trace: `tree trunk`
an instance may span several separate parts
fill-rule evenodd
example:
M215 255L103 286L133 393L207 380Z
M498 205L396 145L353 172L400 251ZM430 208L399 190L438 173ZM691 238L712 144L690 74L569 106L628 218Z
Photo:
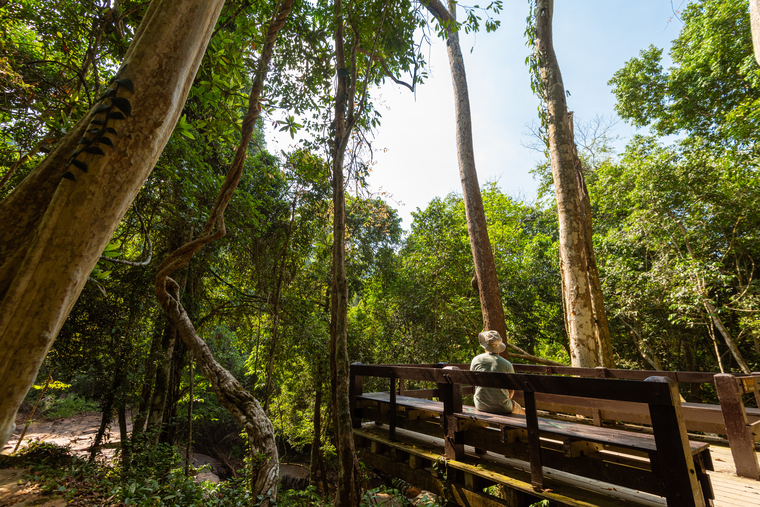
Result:
M127 428L126 408L124 398L123 396L118 408L118 419L120 434L120 447L121 453L122 471L126 473L129 469L131 464L131 445Z
M190 352L189 371L189 381L190 387L189 394L187 424L188 424L185 460L185 477L189 476L189 468L192 461L193 420L194 383L194 373L193 364L194 360Z
M131 80L113 84L117 97L130 101L132 115L125 119L105 119L106 114L116 113L116 101L106 98L77 123L46 158L0 205L0 319L0 445L4 445L12 432L17 411L46 354L118 224L153 168L179 117L223 4L223 0L154 0L150 5L117 74L118 78ZM88 129L101 130L106 126L119 134L105 133L100 137L109 137L114 147L90 144L90 148L101 148L104 154L82 153L76 156L77 164L88 164L86 173L72 165L67 168L76 180L60 179L75 148ZM105 105L110 112L100 111Z
M578 155L574 139L573 113L569 112L567 116L568 125L573 143L573 156L576 179L582 213L581 218L584 230L585 255L587 262L587 270L586 274L587 282L590 292L594 326L594 334L596 341L600 366L608 368L615 368L614 358L598 268L593 245L593 228L592 211L590 203L590 198L586 184L581 161Z
M151 348L145 364L145 370L138 409L133 421L132 438L134 440L143 432L149 415L150 404L152 397L153 386L155 378L157 358L159 353L159 349L162 341L163 334L156 329L151 344Z
M322 444L321 437L322 429L321 425L322 387L322 368L320 362L317 367L317 372L315 380L315 397L313 419L313 431L312 446L310 460L310 485L314 486L321 490L327 488L326 477L321 476L323 458L322 453Z
M591 293L587 279L588 265L586 254L585 229L582 219L583 211L574 163L574 143L567 119L568 114L564 87L552 40L553 0L537 0L536 19L536 43L542 82L547 104L547 124L552 172L556 195L559 219L560 265L563 283L566 320L569 335L571 363L577 367L599 367Z
M760 66L760 0L749 0L750 11L751 27L754 51L755 58Z
M486 218L475 165L470 106L465 67L458 39L458 33L449 26L447 30L447 51L451 72L455 103L457 153L463 192L466 220L477 281L477 287L480 299L484 330L497 330L502 338L507 341L505 317L494 259L488 234ZM427 7L440 22L455 21L455 4L450 1L449 12L435 0L429 3ZM506 349L501 355L508 358L510 353ZM447 19L443 13L449 15Z
M343 5L341 0L334 0L334 36L337 79L334 119L335 130L332 166L333 206L332 282L331 291L330 350L331 395L336 441L338 468L338 482L334 507L356 507L360 503L359 480L359 466L355 451L349 400L349 361L347 347L347 310L348 288L345 270L345 193L343 171L345 151L355 119L346 117L346 110L350 107L349 117L354 114L353 106L356 89L356 50L352 51L350 68L346 69L343 26ZM348 85L349 75L353 83Z
M172 322L167 321L165 327L161 344L161 348L156 359L156 366L153 392L151 396L146 431L155 433L151 435L151 439L154 443L158 441L161 426L164 419L164 411L169 391L170 377L172 362L177 336L177 330Z
M294 223L296 216L295 210L297 205L298 195L296 194L291 205L291 218L288 231L283 248L281 264L277 272L274 300L273 317L272 343L270 349L270 355L267 370L267 380L265 393L264 411L269 414L269 405L272 392L274 362L276 354L276 349L278 336L280 309L282 294L282 285L287 264L286 265L290 241L293 233Z
M221 405L228 409L233 416L241 424L248 435L252 470L251 482L253 497L260 495L266 496L259 506L266 507L275 502L279 469L278 456L274 436L274 428L256 399L225 369L215 360L208 346L198 335L186 312L179 302L178 284L169 278L164 278L162 287L161 280L157 280L157 296L162 307L177 328L178 332L191 351L200 370L209 381Z

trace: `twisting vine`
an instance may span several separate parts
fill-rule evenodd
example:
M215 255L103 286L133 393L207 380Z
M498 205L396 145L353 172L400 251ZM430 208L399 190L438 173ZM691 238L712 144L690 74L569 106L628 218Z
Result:
M540 53L538 49L536 31L537 4L536 0L528 0L529 6L529 13L526 19L526 28L524 34L526 38L526 44L530 49L529 55L525 58L525 64L528 65L532 92L539 98L538 112L539 124L537 135L546 144L548 153L548 122L546 102L546 93L541 74L542 62Z

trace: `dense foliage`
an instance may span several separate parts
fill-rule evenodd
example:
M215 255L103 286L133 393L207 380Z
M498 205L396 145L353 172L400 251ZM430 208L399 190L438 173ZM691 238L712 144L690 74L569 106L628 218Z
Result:
M632 368L710 371L760 370L760 288L755 258L760 256L760 186L756 140L760 116L760 71L752 55L746 2L739 0L692 1L683 16L684 28L671 49L672 69L662 69L662 50L650 46L611 78L620 117L651 131L630 141L622 154L613 154L605 135L583 155L594 215L595 241L617 365ZM243 177L226 215L227 237L205 249L179 274L183 303L216 358L266 406L284 455L305 454L312 445L315 419L328 420L327 390L332 206L328 153L331 128L331 6L326 2L297 2L298 12L284 29L266 94L266 125L292 133L307 130L310 140L291 152L269 152L261 123ZM225 458L233 473L243 467L244 443L229 413L219 405L206 379L189 369L192 359L156 305L153 286L157 264L202 227L240 137L240 124L250 85L251 68L268 11L265 2L228 1L184 108L184 114L152 175L118 229L49 354L37 383L42 386L48 377L71 384L58 398L96 403L106 422L125 412L142 421L143 438L184 446L188 436L188 407L192 383L195 450ZM362 363L468 362L479 350L476 338L482 323L462 199L456 193L437 198L414 213L410 231L402 231L397 211L363 187L369 164L366 134L381 123L369 100L347 158L347 271L349 290L349 355ZM22 0L0 4L0 197L6 196L93 101L115 70L149 4L141 1L52 2ZM521 202L488 183L482 192L500 283L510 341L532 355L568 363L559 274L557 212L553 202ZM418 84L424 75L424 58L411 36L426 25L415 3L358 2L352 15L372 19L387 6L397 34L374 41L371 22L352 35L362 48L383 47L384 70L368 75L364 91L396 72L407 71ZM91 469L68 457L65 465L103 479L97 494L128 502L140 457L167 466L174 453L150 457L134 438L133 458L114 468ZM142 476L163 482L144 495L186 494L188 506L224 497L226 485L207 498L183 476L150 470ZM331 425L322 424L322 446L329 463L333 450ZM61 456L60 451L35 446L28 454Z

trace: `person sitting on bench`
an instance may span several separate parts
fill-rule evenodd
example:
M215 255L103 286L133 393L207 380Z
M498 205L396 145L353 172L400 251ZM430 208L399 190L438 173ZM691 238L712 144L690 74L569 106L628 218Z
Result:
M480 332L478 336L479 344L487 351L473 358L470 367L470 371L500 372L505 373L514 373L514 369L511 363L499 355L507 348L497 330ZM474 396L475 407L480 411L498 414L526 414L521 406L511 399L514 394L514 390L491 388L476 386Z

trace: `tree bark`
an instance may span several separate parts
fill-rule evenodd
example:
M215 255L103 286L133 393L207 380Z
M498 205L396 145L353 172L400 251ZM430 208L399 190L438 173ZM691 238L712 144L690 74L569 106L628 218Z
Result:
M351 66L347 69L344 49L343 16L343 5L341 0L334 0L334 35L337 81L334 121L335 130L332 166L333 204L332 284L331 293L330 350L331 394L338 460L338 485L335 498L335 507L356 507L360 504L359 483L359 466L355 451L349 401L349 361L347 347L347 310L348 288L345 270L345 193L343 171L345 150L354 124L354 118L346 119L346 108L352 109L349 117L353 115L353 105L356 89L356 52L352 51ZM353 85L348 85L349 75Z
M587 262L587 269L586 276L591 298L591 302L594 320L594 335L596 340L600 366L608 368L615 368L614 358L598 268L593 246L593 224L589 193L586 184L581 161L578 154L574 139L573 112L567 114L568 125L573 143L573 157L582 215L581 220L584 230L585 255Z
M223 4L223 0L153 0L116 76L130 80L135 88L133 94L126 85L115 85L116 95L131 102L132 115L124 120L109 119L107 125L115 129L119 135L107 134L114 147L100 143L104 154L81 154L76 158L89 166L86 173L69 166L77 181L60 178L72 153L87 129L99 129L105 115L97 106L82 119L45 159L0 205L0 318L0 444L5 444L13 429L16 413L46 354L118 224L154 166L179 117ZM104 99L99 105L115 107L112 99Z
M151 437L154 442L158 441L160 430L164 417L164 409L168 395L172 360L177 337L177 330L172 322L167 321L165 326L160 350L156 359L156 366L153 392L150 401L146 432L156 431Z
M539 55L539 63L547 107L547 125L553 181L555 188L559 219L560 265L563 284L563 295L570 346L571 364L577 367L595 367L599 365L591 296L587 278L588 266L586 255L585 228L582 221L583 211L574 163L574 143L567 119L568 113L564 86L553 46L552 33L553 0L537 0L536 19L536 48Z
M751 27L753 41L754 53L756 61L760 66L760 0L749 0Z
M310 460L310 485L316 487L321 490L326 488L326 477L321 474L323 461L321 436L322 432L322 428L321 423L322 419L321 415L322 397L322 367L320 362L317 367L315 382L315 397L313 419L313 431L312 446Z
M436 0L432 0L425 6L442 24L446 22L447 52L450 65L455 102L457 154L464 199L466 220L477 281L477 287L480 299L484 330L497 330L502 338L507 341L505 316L493 254L488 234L486 218L475 165L471 115L465 67L458 39L458 33L451 25L456 19L454 3L450 2L448 11ZM510 353L506 349L501 355L508 358Z

